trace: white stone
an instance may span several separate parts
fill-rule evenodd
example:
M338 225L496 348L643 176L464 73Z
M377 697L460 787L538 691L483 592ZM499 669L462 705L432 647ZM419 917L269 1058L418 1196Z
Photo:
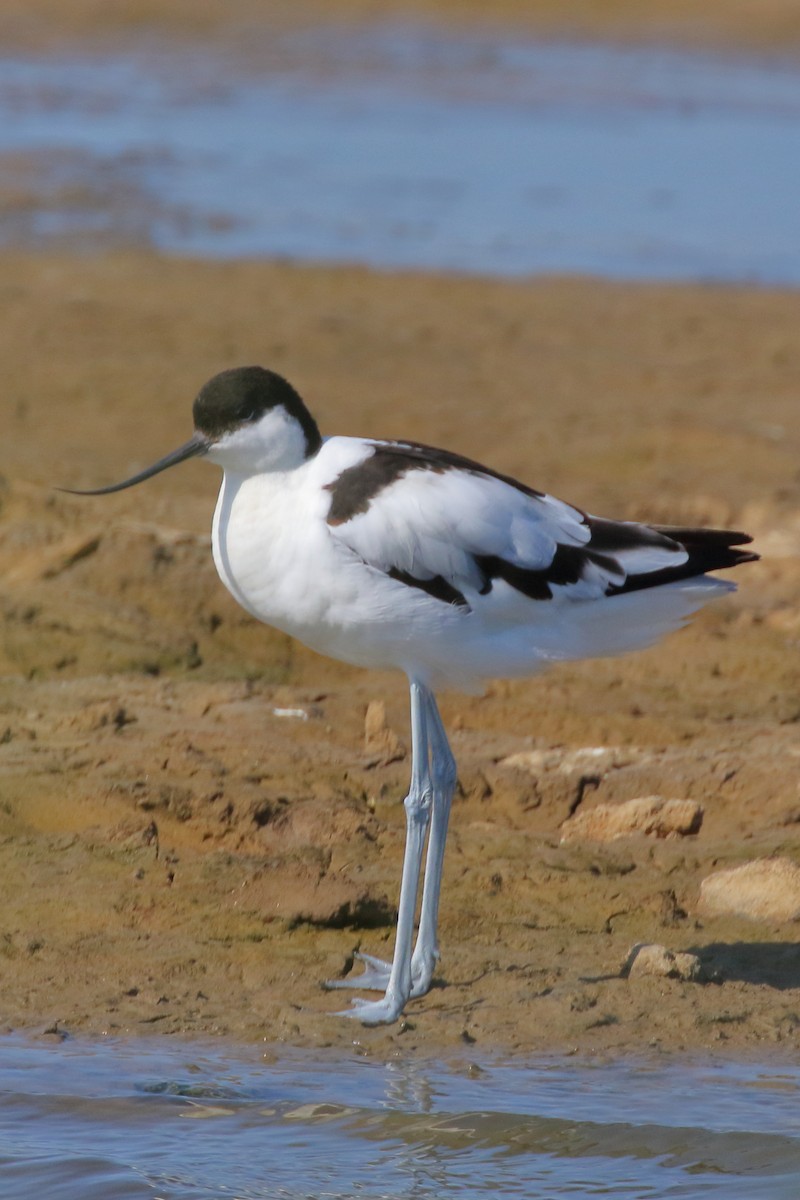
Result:
M630 747L605 746L568 749L539 749L516 753L502 760L499 766L525 770L536 777L551 770L567 776L576 773L601 775L613 768L620 768L642 759L642 752Z
M700 981L703 973L701 960L695 955L687 952L674 952L659 944L638 944L633 947L628 956L624 970L629 978L652 976L683 979L685 981Z
M615 804L601 804L589 809L579 811L562 825L561 842L584 840L606 842L637 835L661 838L696 834L702 824L703 809L696 801L649 796Z
M703 880L700 890L699 911L707 916L736 915L755 920L778 922L800 921L800 866L787 857L757 859L738 867L716 872Z

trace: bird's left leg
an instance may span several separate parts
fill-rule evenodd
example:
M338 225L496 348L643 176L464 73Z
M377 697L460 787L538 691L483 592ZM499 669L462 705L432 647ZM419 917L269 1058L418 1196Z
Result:
M381 1000L370 1001L355 997L352 1008L337 1015L354 1016L366 1024L391 1023L400 1016L412 990L411 964L413 935L422 859L430 818L433 793L430 766L430 749L428 732L430 691L413 679L410 686L411 700L412 762L410 789L405 801L407 826L394 954L384 996ZM382 984L385 967L379 960L367 961L367 968L363 976L352 981L350 986L369 987L363 980L373 972L378 975ZM335 980L335 984L351 982Z

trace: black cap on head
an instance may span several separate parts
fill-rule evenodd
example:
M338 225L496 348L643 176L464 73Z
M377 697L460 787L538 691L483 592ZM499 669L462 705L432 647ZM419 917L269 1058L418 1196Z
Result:
M194 402L193 413L195 428L212 441L241 426L256 421L270 409L282 405L300 424L305 434L308 456L316 453L322 443L319 429L296 390L280 375L259 365L229 369L216 375L204 385Z

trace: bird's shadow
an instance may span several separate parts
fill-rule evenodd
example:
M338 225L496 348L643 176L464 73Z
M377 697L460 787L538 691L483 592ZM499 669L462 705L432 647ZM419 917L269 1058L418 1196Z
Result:
M720 943L686 947L689 951L700 959L705 976L710 980L743 982L763 985L782 991L800 988L800 944L779 942L737 943Z

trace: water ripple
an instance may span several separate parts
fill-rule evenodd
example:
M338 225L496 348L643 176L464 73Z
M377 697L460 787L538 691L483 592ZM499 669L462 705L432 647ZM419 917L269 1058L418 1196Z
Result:
M800 1166L799 1069L773 1070L745 1064L690 1064L542 1062L524 1065L487 1062L454 1068L429 1063L375 1062L295 1053L268 1064L254 1051L231 1048L122 1043L41 1045L8 1038L0 1050L0 1189L7 1200L33 1196L103 1198L155 1196L168 1200L198 1200L209 1197L464 1197L473 1200L517 1196L556 1200L569 1196L613 1195L617 1199L722 1197L796 1200Z

